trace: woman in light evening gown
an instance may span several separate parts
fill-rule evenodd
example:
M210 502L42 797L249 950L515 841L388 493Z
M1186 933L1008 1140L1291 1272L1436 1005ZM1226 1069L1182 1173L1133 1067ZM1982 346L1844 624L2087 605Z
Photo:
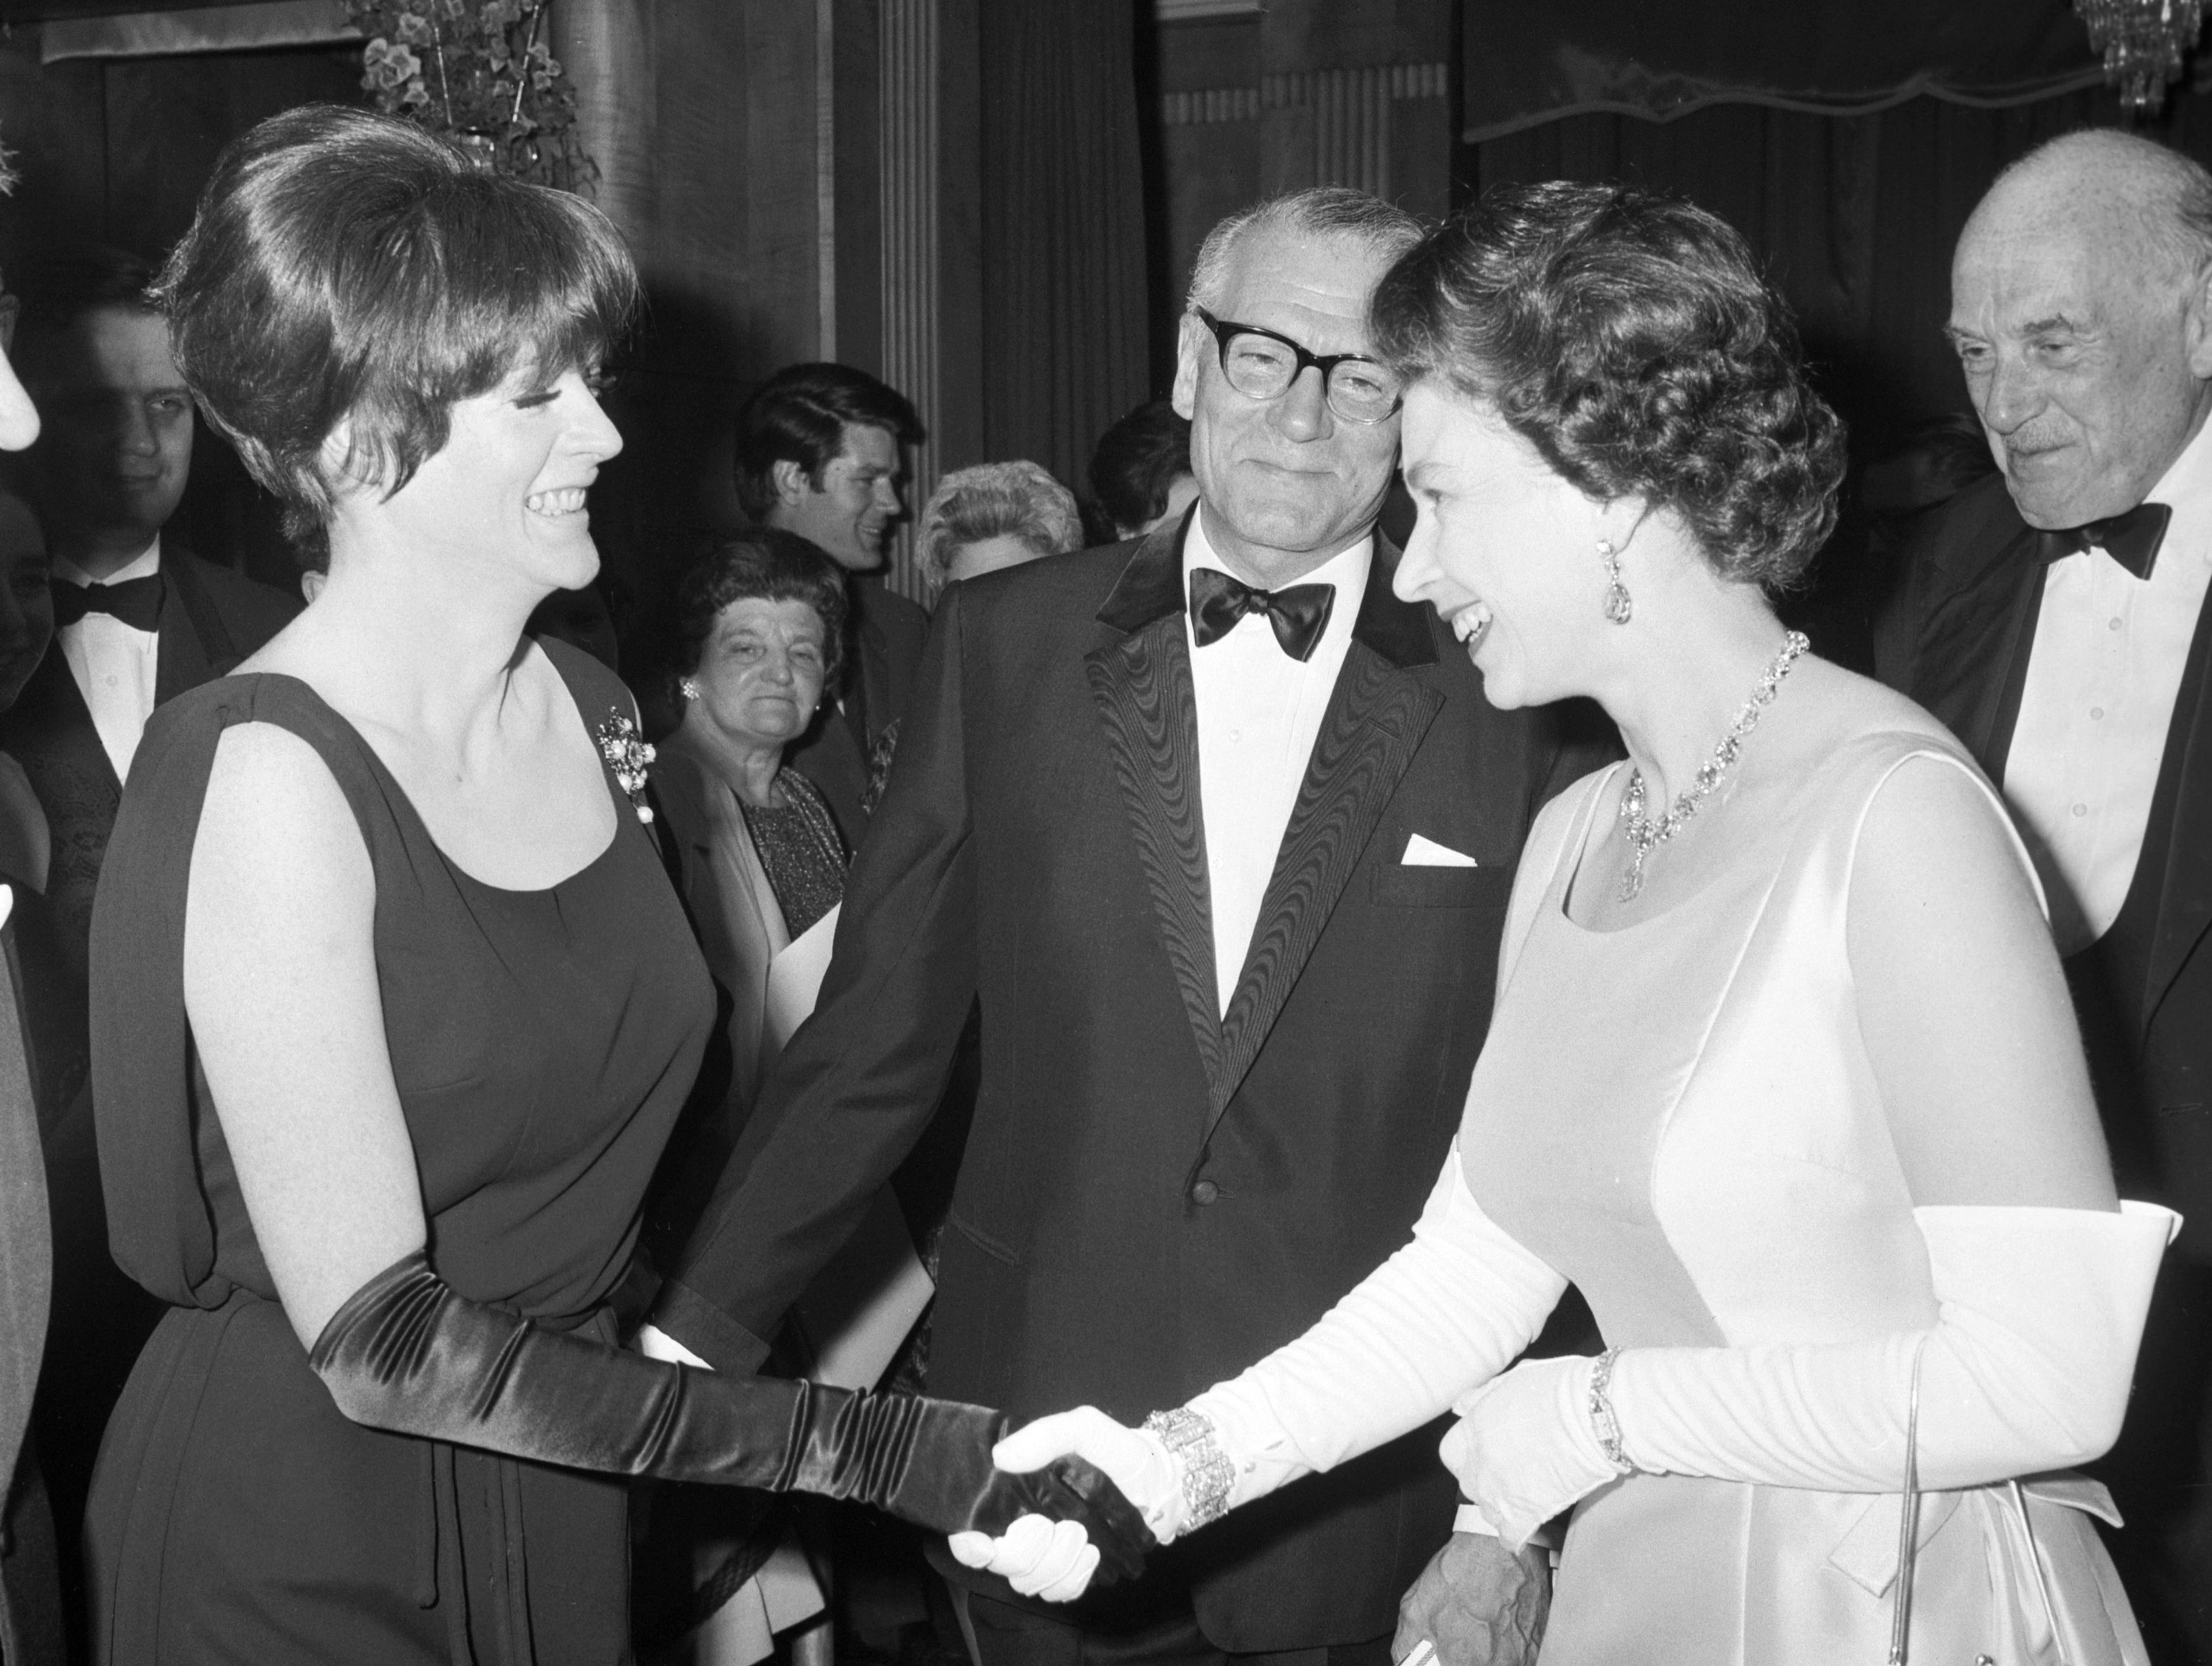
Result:
M1763 1666L1884 1659L1895 1614L1909 1447L1922 1491L1909 1617L1912 1662L2141 1660L2141 1643L2091 1518L2111 1511L2101 1487L2060 1470L2097 1456L2118 1435L2151 1280L2174 1218L2117 1200L2037 882L1998 798L1953 737L1905 699L1810 655L1771 606L1827 535L1844 456L1838 423L1805 383L1790 321L1735 233L1696 208L1613 187L1555 185L1499 188L1400 262L1373 301L1378 351L1406 380L1403 466L1420 515L1395 584L1451 622L1501 708L1593 696L1618 723L1629 757L1571 787L1542 813L1522 857L1502 945L1497 1007L1456 1143L1413 1239L1306 1335L1136 1432L1086 1408L1032 1424L999 1449L1008 1468L1079 1450L1119 1479L1164 1540L1456 1408L1442 1454L1462 1482L1462 1527L1520 1542L1566 1511L1544 1666ZM1571 1280L1601 1322L1604 1355L1514 1362Z

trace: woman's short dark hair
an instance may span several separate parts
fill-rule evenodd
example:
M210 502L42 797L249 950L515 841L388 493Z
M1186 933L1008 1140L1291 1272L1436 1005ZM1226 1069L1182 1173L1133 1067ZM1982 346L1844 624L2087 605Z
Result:
M776 461L798 462L816 489L822 488L825 469L841 453L847 425L881 427L899 444L917 444L924 435L914 405L902 394L867 373L836 362L815 362L787 366L770 375L747 400L738 416L732 481L741 506L754 520L763 520L778 502L772 471Z
M1096 500L1113 522L1116 532L1149 525L1164 514L1176 478L1193 473L1190 454L1191 425L1164 398L1139 405L1113 424L1099 439L1090 465L1090 483Z
M1496 186L1404 258L1381 281L1371 306L1376 353L1408 378L1432 377L1491 406L1566 480L1596 501L1635 496L1677 515L1723 576L1780 589L1800 577L1833 527L1845 459L1843 423L1807 381L1794 324L1739 234L1710 213L1680 200L1619 187L1559 183Z
M669 669L678 678L696 672L720 614L732 603L746 599L801 602L812 607L823 626L824 689L833 688L843 660L843 638L848 610L845 574L824 551L805 538L781 528L761 527L714 542L695 560L678 583L675 605L675 642Z
M158 285L179 369L210 417L234 443L251 472L284 502L288 533L319 542L334 502L321 447L343 418L352 423L347 471L393 493L447 442L453 404L489 392L520 368L550 380L599 364L624 331L637 303L637 280L629 252L606 216L576 196L477 171L455 150L408 122L359 109L313 104L266 119L225 149L202 196L192 226L167 262Z

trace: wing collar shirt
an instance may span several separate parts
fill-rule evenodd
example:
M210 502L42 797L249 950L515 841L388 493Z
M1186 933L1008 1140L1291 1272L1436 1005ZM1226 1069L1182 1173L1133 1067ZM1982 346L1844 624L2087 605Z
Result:
M94 612L57 632L62 653L88 708L95 731L119 781L125 780L144 727L155 707L158 658L158 632L138 630L108 614ZM160 569L161 546L158 536L146 551L103 581L112 585L155 575ZM52 562L53 580L83 586L94 582L81 569L64 557Z
M2004 765L2003 786L2044 882L2058 949L2069 956L2099 939L2117 918L2132 884L2187 654L2212 575L2212 424L2195 435L2144 501L2170 505L2172 515L2148 580L2138 580L2100 548L2072 554L2053 562L2047 572L2014 739Z
M1283 836L1351 639L1373 561L1370 534L1293 582L1331 584L1337 593L1319 643L1303 664L1284 652L1266 617L1249 614L1222 636L1201 649L1194 643L1188 601L1189 572L1199 566L1229 571L1206 539L1203 509L1192 518L1183 549L1184 623L1192 669L1200 758L1200 779L1218 1002L1224 1017L1244 965Z

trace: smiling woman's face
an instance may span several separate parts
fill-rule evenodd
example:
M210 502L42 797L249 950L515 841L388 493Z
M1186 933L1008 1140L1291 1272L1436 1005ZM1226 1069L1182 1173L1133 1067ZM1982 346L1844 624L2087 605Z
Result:
M519 370L490 392L453 404L447 443L423 463L405 486L386 500L376 489L350 493L350 512L390 517L416 545L447 550L454 561L503 566L543 590L579 588L597 575L599 561L585 499L600 465L620 452L623 441L580 370L572 368L549 380Z
M1588 690L1577 673L1595 632L1612 628L1602 616L1607 574L1596 551L1600 508L1551 469L1531 444L1512 431L1492 409L1425 380L1407 392L1402 419L1405 476L1419 517L1397 570L1393 587L1403 599L1429 604L1450 624L1484 676L1486 696L1501 709L1540 704Z
M804 733L819 702L824 681L825 640L822 619L811 604L798 600L739 598L720 611L692 677L699 690L690 714L740 744L783 745Z

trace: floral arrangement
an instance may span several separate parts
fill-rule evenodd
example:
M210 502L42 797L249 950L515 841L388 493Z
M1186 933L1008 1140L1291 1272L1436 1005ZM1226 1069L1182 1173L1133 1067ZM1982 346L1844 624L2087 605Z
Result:
M587 192L598 174L574 129L575 91L542 38L546 0L345 0L349 19L368 40L362 82L381 111L407 117L459 146L483 167L542 185Z

